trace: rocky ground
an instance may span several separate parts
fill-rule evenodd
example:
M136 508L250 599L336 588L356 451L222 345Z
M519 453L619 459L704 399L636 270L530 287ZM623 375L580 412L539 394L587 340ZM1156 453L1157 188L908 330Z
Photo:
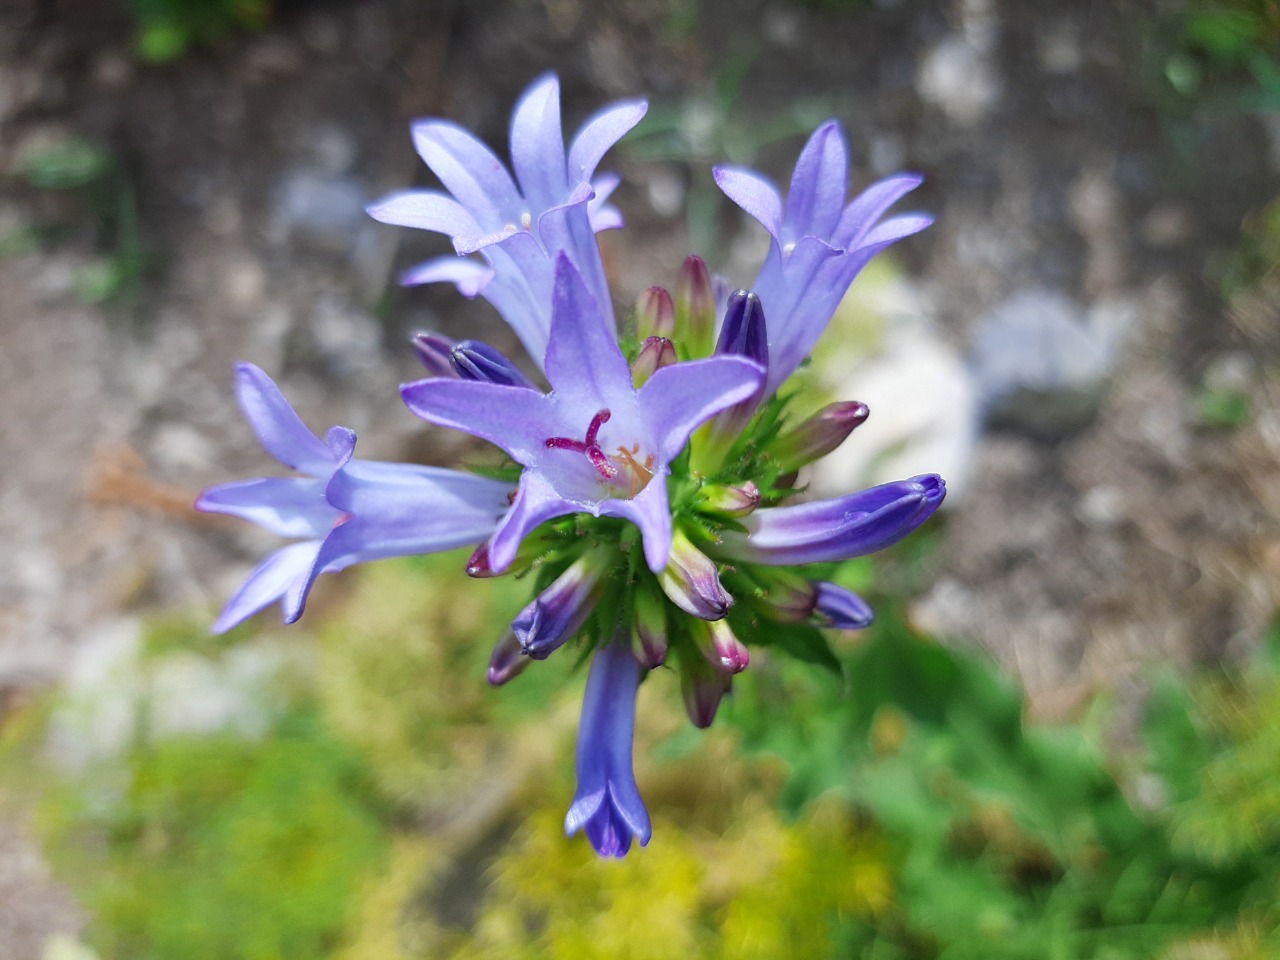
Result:
M426 176L409 145L408 118L445 113L501 146L510 103L533 75L559 70L571 123L612 97L649 94L656 131L612 155L630 228L605 243L620 298L672 277L690 243L683 208L710 209L693 228L713 263L748 283L760 236L725 206L708 208L712 161L752 161L783 176L799 141L780 138L833 114L847 123L862 178L915 168L930 177L912 204L936 213L936 227L900 249L900 269L868 295L879 322L871 361L834 348L814 366L831 390L872 405L864 449L813 481L843 489L885 465L943 471L954 490L935 579L914 607L920 624L957 641L984 645L1022 679L1039 714L1061 718L1098 688L1133 694L1151 661L1212 662L1247 652L1275 613L1280 557L1280 399L1272 379L1278 294L1263 288L1224 306L1209 267L1238 246L1242 218L1268 201L1280 168L1280 136L1254 115L1217 111L1174 126L1158 108L1142 34L1164 9L1156 5L959 0L934 6L883 1L853 13L799 3L529 0L502 5L416 4L406 0L282 4L273 26L159 68L132 55L129 21L93 3L17 0L0 8L0 393L4 473L0 509L0 706L62 676L84 649L125 619L171 605L216 607L267 543L245 526L198 517L187 506L200 486L257 472L265 463L233 406L230 364L249 358L274 374L312 425L352 425L365 456L450 461L457 440L424 428L400 406L394 385L415 374L404 336L420 326L512 344L484 303L464 303L450 290L397 290L396 271L444 247L438 239L375 225L362 204ZM122 250L118 220L106 227L86 191L39 190L25 173L30 161L77 138L108 149L112 184L132 195L144 272L133 301L93 304L85 279ZM36 958L45 934L74 926L75 910L48 892L16 825L0 826L0 954ZM1205 392L1247 397L1252 413L1229 430L1202 415Z

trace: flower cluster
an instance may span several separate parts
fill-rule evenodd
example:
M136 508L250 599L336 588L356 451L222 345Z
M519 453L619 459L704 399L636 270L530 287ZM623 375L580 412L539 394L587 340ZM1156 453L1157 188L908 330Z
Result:
M595 233L623 223L607 199L618 180L595 173L602 156L645 115L644 101L620 102L589 119L565 151L556 77L535 81L518 103L510 126L512 173L483 143L447 120L422 120L412 128L417 150L447 191L407 191L390 196L368 211L378 220L450 235L458 255L428 261L405 274L405 284L449 281L466 297L484 296L512 327L545 379L546 391L499 351L482 342L420 333L413 344L429 376L400 388L407 407L424 420L486 440L504 452L507 464L484 474L354 459L355 435L340 426L317 438L260 369L245 363L236 371L240 406L267 451L302 477L259 479L212 487L197 500L198 509L240 516L295 541L268 557L226 606L213 629L223 631L279 600L287 623L298 619L315 578L362 561L476 545L466 572L477 578L532 570L536 595L494 647L487 679L499 685L574 639L593 649L577 749L578 789L565 819L568 834L583 830L599 854L620 857L650 839L651 823L631 770L636 691L648 672L666 663L678 672L689 716L700 728L710 724L735 675L749 666L751 644L798 650L825 649L820 628L855 630L869 625L873 612L860 597L808 570L885 548L913 531L937 509L946 491L939 476L920 476L824 501L792 503L796 470L836 448L869 414L861 403L835 403L797 422L777 392L807 355L858 272L879 250L929 225L928 217L885 214L920 178L903 175L878 182L846 203L847 150L839 125L831 121L815 131L800 155L786 199L758 173L723 166L714 173L724 192L770 231L771 250L749 293L713 279L699 257L685 260L674 291L651 287L619 330Z

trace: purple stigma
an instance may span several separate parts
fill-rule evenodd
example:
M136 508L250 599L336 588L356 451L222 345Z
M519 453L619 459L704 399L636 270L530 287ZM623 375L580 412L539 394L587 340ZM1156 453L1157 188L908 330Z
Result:
M547 438L544 442L546 448L568 450L584 454L594 467L604 479L611 480L617 476L618 470L599 446L597 440L600 429L611 418L611 411L606 408L597 412L591 420L583 441L562 437Z

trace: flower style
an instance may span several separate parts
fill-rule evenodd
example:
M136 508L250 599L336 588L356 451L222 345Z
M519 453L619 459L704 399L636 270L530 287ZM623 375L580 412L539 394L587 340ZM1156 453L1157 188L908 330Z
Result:
M785 203L773 183L753 171L729 166L715 167L715 180L725 194L765 227L771 238L770 251L753 287L770 318L770 370L765 395L775 392L813 348L853 280L874 255L899 240L925 229L933 218L913 213L881 220L890 207L923 181L919 175L901 174L876 183L844 205L848 169L848 152L839 123L831 120L815 130L799 156Z
M622 226L621 214L605 201L619 182L613 175L594 176L602 156L646 114L647 102L622 100L586 121L566 153L560 119L559 80L550 73L532 84L516 104L509 137L516 180L487 146L463 129L446 120L430 119L416 122L411 130L418 153L449 192L407 191L391 195L368 209L381 222L441 232L451 237L458 255L480 252L485 261L443 257L415 267L401 279L408 284L450 281L466 296L484 295L515 330L532 358L541 366L550 336L553 270L558 255L570 257L612 329L614 321L603 265L594 233Z
M491 532L506 507L510 485L456 471L408 464L385 463L352 459L357 436L345 427L332 427L323 441L309 430L269 377L256 366L245 363L237 366L237 396L246 418L266 450L280 462L306 476L299 478L262 478L214 486L204 491L194 504L198 510L241 517L284 537L304 538L271 554L251 575L223 609L212 630L225 632L279 599L286 624L300 618L309 592L319 573L337 571L357 563L394 556L429 553L469 544Z
M405 284L451 280L463 295L489 299L520 338L551 389L545 391L490 344L420 332L412 343L429 376L400 387L406 407L426 421L491 442L510 458L489 479L445 469L353 460L355 434L336 426L321 440L308 430L265 373L246 363L237 369L239 402L267 451L303 475L213 486L196 507L247 519L297 541L275 552L252 574L213 626L224 630L278 600L288 621L297 620L316 577L365 560L474 545L468 575L530 574L538 591L494 645L486 676L494 686L512 681L530 664L577 640L592 654L577 745L578 788L565 820L568 835L583 831L601 856L621 857L653 831L631 767L637 690L650 671L666 663L677 672L690 721L706 728L759 644L784 633L810 652L827 644L820 629L861 630L874 619L867 602L808 566L837 563L891 546L930 518L946 496L942 478L928 474L818 502L794 502L794 472L838 447L870 413L862 403L838 403L796 421L775 393L807 355L858 272L877 251L929 224L927 216L882 217L921 178L903 174L877 183L845 205L848 150L834 121L816 130L800 156L785 204L775 187L750 170L716 169L721 188L770 231L772 247L752 290L734 290L696 257L686 258L674 290L649 287L620 338L595 233L622 223L607 199L617 179L595 175L601 156L645 114L644 101L616 103L587 122L566 151L561 130L558 80L547 75L521 96L511 123L512 176L487 146L447 120L426 120L413 125L414 144L447 190L395 193L369 210L379 220L448 234L459 256L435 259L408 272Z

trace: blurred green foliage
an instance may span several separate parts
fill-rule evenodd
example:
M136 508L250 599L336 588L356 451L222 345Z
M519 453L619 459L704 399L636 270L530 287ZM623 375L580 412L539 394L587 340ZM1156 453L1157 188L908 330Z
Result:
M100 144L75 136L68 136L27 149L19 159L18 172L33 188L60 195L66 200L59 215L36 226L28 226L15 237L0 238L0 255L20 255L42 247L55 245L69 235L88 229L100 256L79 268L74 282L79 296L86 303L100 304L109 302L128 307L136 306L147 258L140 236L136 197L132 185L112 152Z
M1273 0L1193 0L1168 17L1163 28L1152 33L1164 82L1172 96L1199 105L1221 108L1256 110L1280 109L1280 5Z
M130 0L130 9L137 23L136 48L139 58L152 63L165 63L181 58L191 47L212 45L237 29L258 30L266 26L273 10L273 0Z
M94 911L92 940L105 960L191 958L386 960L573 957L810 958L1262 958L1280 952L1280 630L1248 670L1185 681L1170 672L1158 677L1136 742L1116 753L1101 746L1112 721L1101 702L1078 723L1053 728L1025 722L1023 697L984 656L914 634L893 603L879 596L880 622L858 638L832 637L842 676L777 656L754 659L711 732L694 731L683 718L676 683L660 670L641 689L637 774L656 824L653 842L621 863L597 860L582 838L564 839L561 820L572 792L571 746L583 676L570 657L555 657L495 691L482 682L488 644L520 605L524 584L508 580L471 583L453 573L460 556L374 564L315 600L312 619L322 625L278 683L281 698L265 733L158 734L143 710L126 752L77 773L45 774L41 820L53 860ZM144 665L195 654L216 661L275 639L260 628L212 645L178 619L167 617L149 631L140 652ZM873 592L911 582L912 557L872 568L864 561L831 574Z

